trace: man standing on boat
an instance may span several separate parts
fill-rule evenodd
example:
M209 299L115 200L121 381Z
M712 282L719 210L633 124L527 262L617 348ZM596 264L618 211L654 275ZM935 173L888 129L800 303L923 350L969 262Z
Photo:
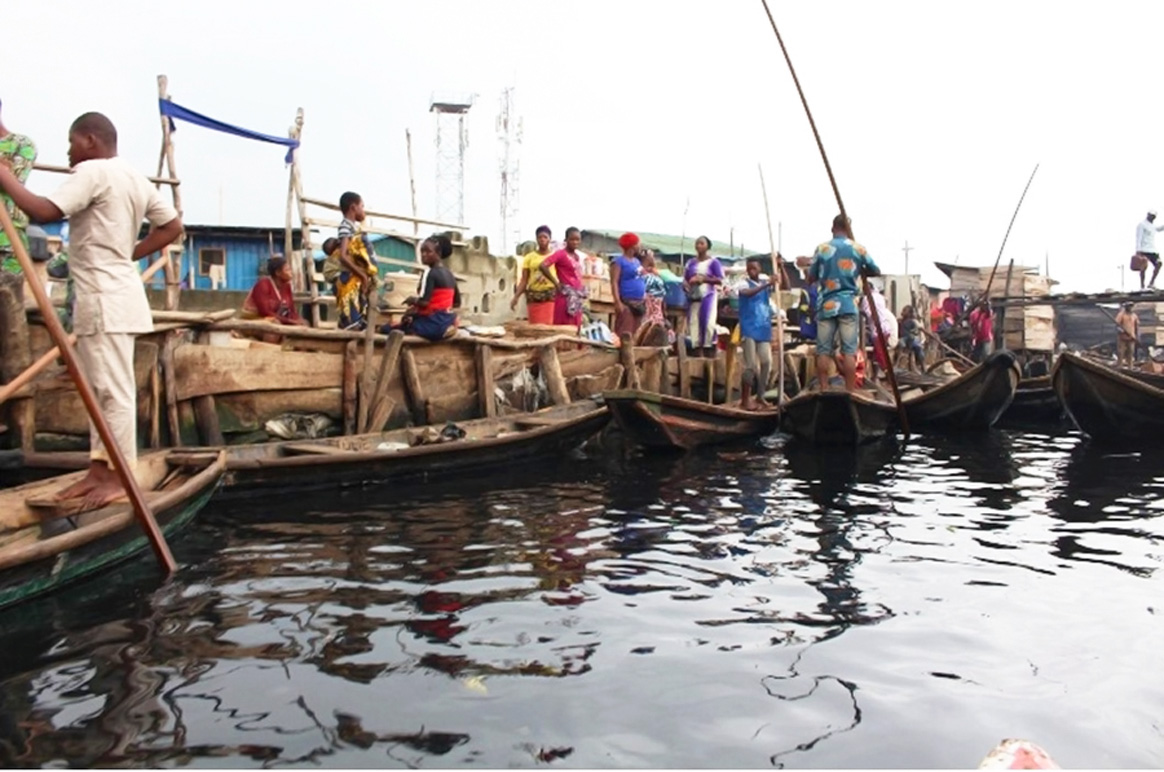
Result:
M1133 303L1129 301L1124 303L1122 310L1116 315L1115 322L1119 329L1117 341L1117 354L1119 366L1133 367L1136 348L1139 338L1139 322L1138 317L1133 310Z
M840 338L841 354L840 363L846 389L850 392L856 391L857 369L856 355L859 343L859 321L857 304L858 278L880 275L880 270L868 255L865 248L851 239L848 220L844 215L837 215L832 222L832 239L818 246L808 273L809 282L819 283L816 310L817 334L816 344L818 381L822 390L828 387L829 360L833 358L838 334Z
M136 388L133 363L135 334L153 332L152 316L136 262L178 239L184 229L176 211L164 202L148 179L117 155L117 132L110 119L99 113L86 113L75 120L69 131L69 161L73 173L47 198L29 192L10 169L0 164L0 187L33 222L53 222L70 217L70 271L77 289L74 328L78 358L127 463L132 467L136 461ZM99 509L125 494L100 437L90 423L90 466L86 477L57 494L59 500L83 498L83 509ZM140 243L136 238L144 218L154 229Z
M981 363L993 353L993 332L994 320L993 311L988 298L983 300L970 312L969 319L974 361Z
M1155 232L1164 230L1164 225L1156 226L1154 222L1158 214L1153 210L1147 212L1146 219L1137 225L1136 254L1142 257L1153 265L1153 273L1147 287L1154 288L1154 284L1161 267L1160 258L1155 245ZM1146 267L1146 263L1141 261L1139 270L1141 291L1145 288L1144 282Z

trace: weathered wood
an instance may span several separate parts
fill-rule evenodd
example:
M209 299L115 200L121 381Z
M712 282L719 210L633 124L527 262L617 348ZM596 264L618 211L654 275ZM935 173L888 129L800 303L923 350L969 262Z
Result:
M32 364L29 343L29 331L23 297L23 281L21 277L13 274L3 274L0 278L0 348L0 383L15 383ZM18 441L13 444L26 451L33 451L33 439L35 435L35 407L31 398L21 397L12 400L8 410L10 429Z
M716 359L706 359L704 362L704 367L707 390L706 399L708 404L713 404L714 400L714 391L716 380Z
M165 399L167 421L171 446L180 444L180 429L177 392L177 376L174 359L174 352L177 345L177 336L173 334L167 334L164 341L160 358L160 362L162 373L162 382Z
M404 333L397 330L389 333L387 346L382 354L377 376L371 395L371 403L369 425L360 433L382 431L395 405L395 401L388 396L387 391L389 382L397 373L399 357L403 345Z
M677 342L677 359L680 397L686 399L691 399L691 388L690 375L687 363L687 351L686 342L680 337Z
M198 396L248 391L325 388L337 388L342 386L342 356L319 353L287 351L266 348L238 349L188 344L176 347L173 356L176 375L176 394L179 401Z
M201 443L210 446L219 446L224 444L223 435L220 428L215 405L214 397L209 395L195 397L192 401L192 405Z
M659 358L656 356L645 361L642 368L641 387L644 390L656 393L661 393L662 389L661 384L661 364Z
M161 447L161 435L160 431L161 415L161 386L157 358L155 357L154 366L150 369L149 382L150 393L148 413L149 417L149 429L147 443L149 448L156 449Z
M632 337L629 333L622 333L620 340L621 345L619 350L620 362L624 369L627 388L634 389L640 389L640 381L638 371L635 360L635 355Z
M0 387L0 405L6 401L34 379L42 371L56 360L60 354L59 348L53 347L12 380ZM73 335L69 335L70 344L74 343L77 338Z
M407 403L414 423L420 425L427 423L427 404L414 353L406 347L401 354L401 364L402 376Z
M622 382L624 370L621 364L616 363L596 374L580 375L568 381L570 394L576 400L582 400L598 396L607 391L617 389Z
M204 311L152 310L151 315L155 322L169 322L188 323L192 325L208 324L208 325L232 319L237 313L235 309L222 309L215 311Z
M260 430L267 421L285 413L320 413L338 421L343 420L343 393L341 388L330 388L231 393L215 395L217 409L224 434L233 433L245 433Z
M668 396L672 395L674 392L670 369L670 358L668 350L664 348L659 350L657 354L660 363L659 367L660 371L660 384L659 393Z
M358 341L352 340L345 345L343 357L342 392L343 435L351 435L356 433L357 407L357 372L356 365L358 353Z
M496 416L496 401L494 395L494 379L492 369L492 350L488 345L478 344L475 353L476 380L478 395L479 416L491 418Z
M371 396L373 388L372 374L375 330L375 310L372 303L369 303L365 323L363 353L363 370L359 389L358 416L357 425L359 433L365 433L371 411Z
M547 386L552 404L557 405L569 404L570 400L567 384L560 364L557 349L552 345L547 345L541 349L539 359L541 371Z

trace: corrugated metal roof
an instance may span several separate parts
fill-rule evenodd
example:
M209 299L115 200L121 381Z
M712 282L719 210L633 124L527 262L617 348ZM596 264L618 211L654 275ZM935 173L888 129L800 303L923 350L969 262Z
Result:
M639 237L642 244L661 255L677 255L694 256L694 240L703 234L699 233L683 236L634 231ZM756 254L753 250L745 254L740 244L733 246L726 242L713 240L709 251L713 256L724 259L736 260ZM584 232L599 235L616 241L626 230L585 229Z

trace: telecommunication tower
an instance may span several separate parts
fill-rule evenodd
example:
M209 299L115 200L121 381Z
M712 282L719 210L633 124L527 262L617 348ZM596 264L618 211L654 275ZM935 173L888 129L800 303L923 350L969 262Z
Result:
M496 123L497 134L501 144L500 175L501 254L508 254L508 239L510 235L510 222L515 226L515 244L520 243L520 232L516 230L519 198L519 182L520 162L519 153L523 129L521 117L516 115L514 104L514 87L507 87L501 92L500 109Z
M430 111L436 115L436 208L438 220L458 224L464 224L464 160L468 142L466 116L474 101L474 95L451 97L434 95L430 101Z

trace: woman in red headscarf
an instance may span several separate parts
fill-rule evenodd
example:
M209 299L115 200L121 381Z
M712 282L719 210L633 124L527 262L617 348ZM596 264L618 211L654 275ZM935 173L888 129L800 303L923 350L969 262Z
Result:
M610 277L615 309L614 332L619 338L624 332L632 335L636 332L645 312L645 285L642 266L637 256L640 239L635 233L623 233L618 241L623 253L613 259L611 265Z

